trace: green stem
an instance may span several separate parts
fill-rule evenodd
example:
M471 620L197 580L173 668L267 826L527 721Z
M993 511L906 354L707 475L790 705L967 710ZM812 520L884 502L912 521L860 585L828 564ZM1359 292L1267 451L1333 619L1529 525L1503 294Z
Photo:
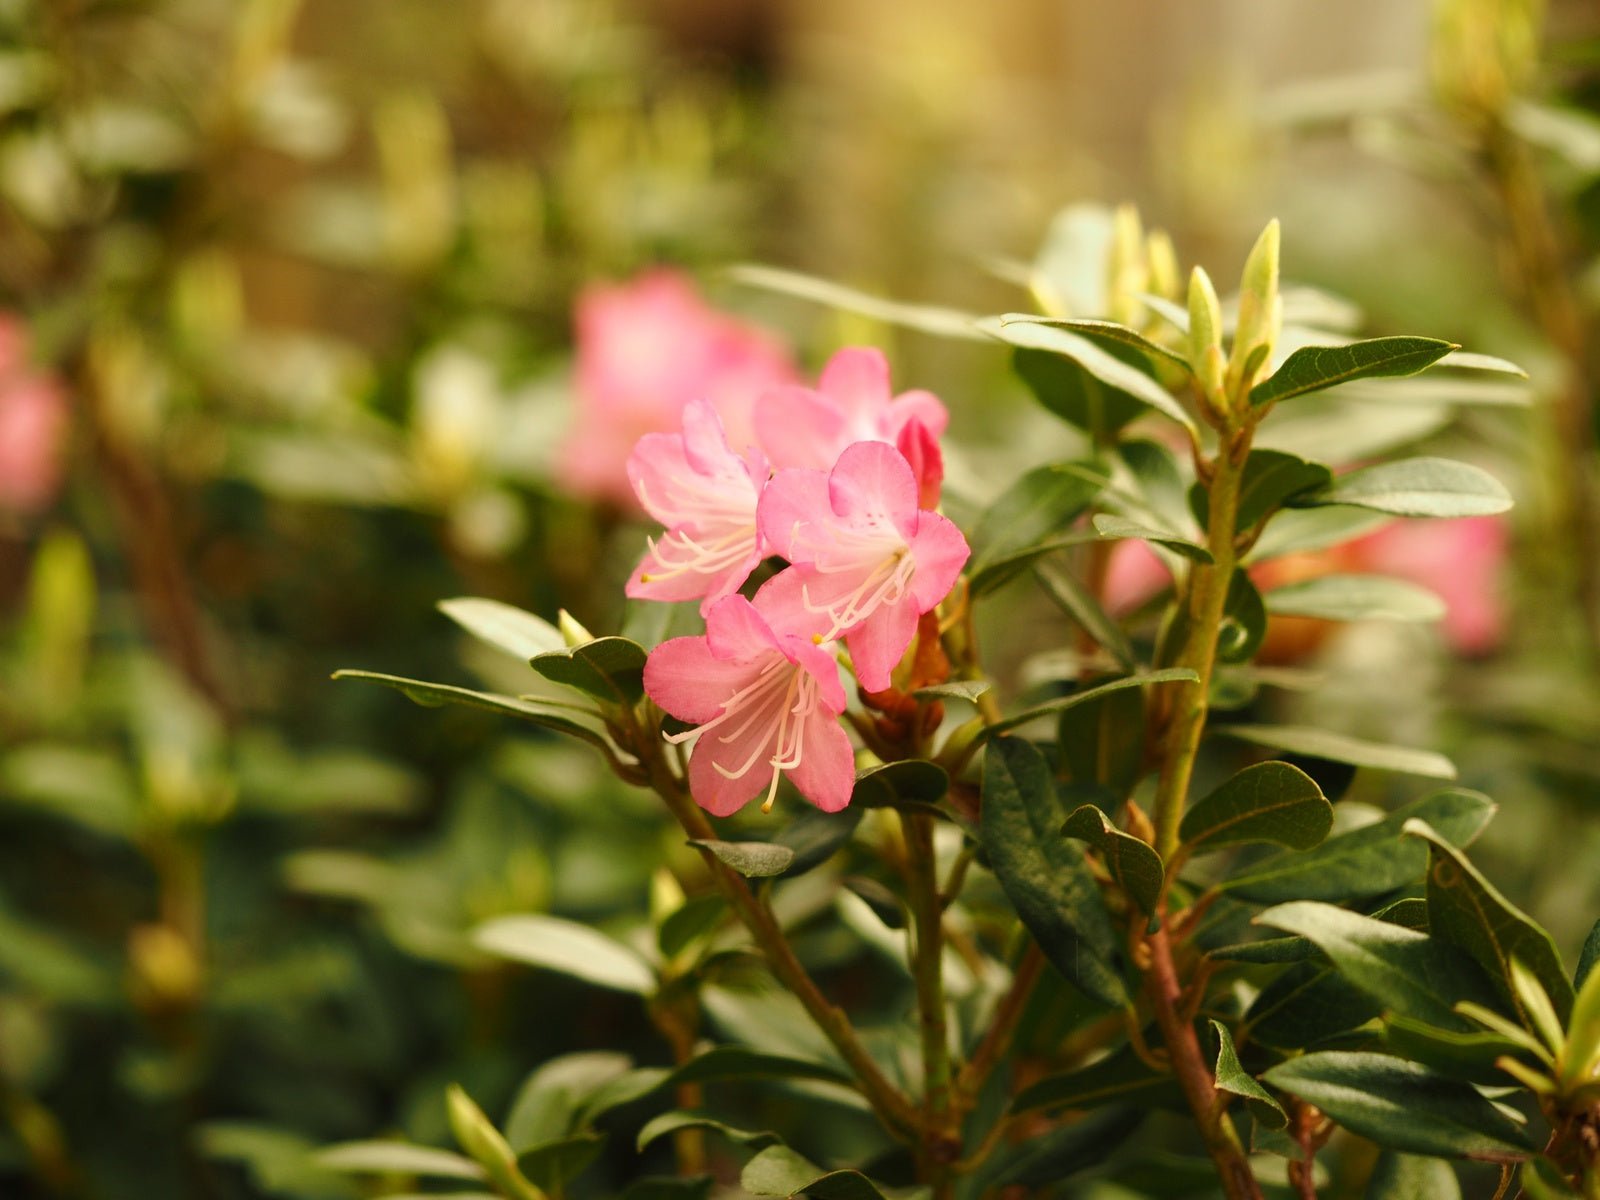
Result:
M943 944L943 906L936 872L933 821L927 814L900 812L906 847L905 867L912 918L912 964L917 1000L924 1080L921 1153L925 1181L937 1186L949 1173L949 1166L959 1155L961 1147L959 1129L953 1127L951 1101L951 1061L942 970Z

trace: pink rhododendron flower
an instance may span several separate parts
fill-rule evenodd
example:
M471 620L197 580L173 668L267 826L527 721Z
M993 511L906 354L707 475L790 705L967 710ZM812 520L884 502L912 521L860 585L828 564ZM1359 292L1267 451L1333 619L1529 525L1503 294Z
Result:
M765 788L764 810L770 810L781 773L787 773L803 796L824 811L838 811L848 804L854 784L854 758L849 739L837 719L847 703L834 656L817 644L817 617L762 590L754 604L738 594L720 600L709 609L705 636L670 639L652 650L644 669L644 687L651 698L666 712L698 727L668 740L696 739L689 763L689 786L695 801L716 816L735 813Z
M853 347L841 350L828 361L815 390L799 386L776 387L763 393L755 405L755 428L759 441L776 468L830 469L847 446L860 441L879 441L899 446L903 454L914 463L919 482L927 480L931 471L934 497L943 471L936 441L948 425L948 414L942 402L930 392L919 389L892 396L888 363L881 351L874 348ZM922 432L907 429L913 422L921 424Z
M624 466L636 442L644 434L676 430L682 410L692 400L707 399L718 409L731 445L738 451L755 442L752 412L756 397L767 388L792 382L796 375L789 350L773 335L706 305L685 275L665 269L650 272L625 285L589 287L577 302L575 387L579 413L560 454L560 482L577 494L633 505Z
M831 472L797 469L779 471L764 491L759 508L760 529L769 546L793 565L767 584L777 596L825 618L824 641L844 635L861 685L870 692L888 688L892 671L914 638L918 616L935 608L948 594L970 552L961 532L942 515L918 509L918 483L904 456L892 446L868 440L845 448Z
M37 511L50 503L59 488L68 415L65 400L59 385L51 378L34 372L27 362L27 332L19 321L0 315L0 508L21 512Z
M668 528L666 534L654 540L626 586L629 597L678 602L703 596L702 615L718 600L735 592L763 558L757 528L757 502L769 474L764 456L752 447L744 458L731 451L715 408L706 400L694 400L684 409L682 435L648 434L641 438L627 462L627 475L643 508Z

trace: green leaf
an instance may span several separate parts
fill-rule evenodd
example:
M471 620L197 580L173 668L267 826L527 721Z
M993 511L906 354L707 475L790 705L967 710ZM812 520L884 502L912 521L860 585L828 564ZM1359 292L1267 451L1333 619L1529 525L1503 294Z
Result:
M1048 597L1053 601L1097 643L1113 655L1122 667L1131 671L1137 664L1136 655L1129 639L1117 622L1105 612L1099 601L1068 572L1048 563L1035 567L1035 575Z
M704 1113L684 1110L674 1110L657 1115L639 1131L635 1147L640 1153L655 1141L685 1129L709 1129L738 1144L757 1149L780 1143L782 1138L773 1131L753 1131L733 1127Z
M956 680L938 684L930 685L916 689L911 693L917 699L930 700L958 699L974 704L979 697L992 689L992 684L986 680Z
M1257 1080L1243 1069L1239 1061L1232 1037L1227 1027L1219 1021L1213 1019L1210 1023L1218 1040L1218 1049L1214 1069L1216 1087L1220 1090L1239 1096L1245 1100L1257 1122L1271 1129L1283 1129L1289 1119L1280 1104Z
M1580 952L1578 963L1574 976L1574 986L1576 990L1581 990L1600 958L1600 919L1591 928Z
M1128 1001L1128 993L1118 964L1119 938L1101 902L1099 890L1077 846L1060 838L1058 831L1062 815L1048 764L1036 746L1023 739L1006 737L993 740L985 754L981 824L981 839L993 870L1021 918L1049 960L1063 976L1100 1002L1120 1006Z
M656 977L644 960L624 945L586 925L547 915L517 915L495 918L478 927L472 934L473 945L491 955L567 974L600 987L642 995L656 991Z
M1006 1188L1032 1188L1059 1184L1082 1172L1106 1162L1112 1152L1136 1133L1147 1117L1148 1112L1134 1106L1118 1106L1094 1113L1005 1150L986 1163L975 1183L983 1196L1003 1195Z
M665 1082L673 1085L755 1079L791 1079L814 1080L845 1084L852 1083L851 1076L839 1068L810 1060L769 1053L737 1045L719 1045L706 1051L671 1072Z
M1381 1154L1369 1180L1364 1200L1461 1200L1460 1187L1454 1171L1446 1160L1438 1158L1403 1154L1387 1149Z
M620 1194L617 1200L708 1200L716 1183L715 1175L706 1174L691 1176L647 1176L634 1180Z
M777 293L808 300L842 311L856 313L888 324L938 336L969 340L988 341L986 335L978 330L978 316L943 307L904 303L887 299L801 273L759 264L742 263L727 267L726 274L734 281Z
M1083 785L1097 784L1106 788L1116 800L1124 799L1133 788L1143 770L1146 728L1143 692L1130 688L1112 692L1063 713L1058 724L1057 741L1062 771L1070 781Z
M1345 978L1394 1013L1446 1031L1473 1033L1479 1028L1455 1012L1455 1005L1464 999L1495 1009L1494 992L1474 960L1454 946L1422 933L1321 902L1295 901L1269 908L1254 919L1259 924L1308 938L1328 957Z
M1436 778L1453 779L1456 775L1455 767L1446 757L1433 752L1369 742L1315 727L1241 724L1215 726L1213 732L1293 754L1359 766Z
M779 832L774 840L775 844L786 847L794 852L794 859L782 874L791 878L805 873L827 861L838 849L851 840L863 814L860 810L829 813L809 807L798 816L790 820Z
M1396 336L1356 342L1341 346L1307 346L1294 351L1272 375L1251 389L1250 404L1258 406L1325 389L1358 378L1406 376L1419 372L1460 347L1451 343L1424 337Z
M1043 716L1073 708L1117 690L1154 684L1178 682L1198 682L1198 675L1189 668L1165 668L1096 685L1033 707L986 727L979 740L987 740Z
M711 839L692 839L687 844L706 850L731 870L748 878L765 878L782 874L795 859L795 851L785 846L758 841L734 842Z
M1149 844L1115 828L1103 812L1093 804L1085 804L1073 811L1061 828L1062 835L1087 842L1099 852L1116 882L1146 914L1154 914L1164 876L1161 858Z
M1148 411L1143 403L1119 389L1106 385L1085 369L1069 359L1047 351L1018 348L1013 351L1012 366L1043 408L1089 435L1092 444L1103 445L1112 442L1124 427Z
M720 928L728 914L727 902L719 892L691 897L662 920L657 931L657 946L664 958L674 958L694 942Z
M606 1140L603 1134L584 1132L529 1148L518 1156L517 1167L528 1180L545 1192L561 1194L569 1182L581 1173L599 1157Z
M1245 662L1255 655L1265 637L1267 618L1262 598L1245 568L1235 568L1230 580L1224 610L1224 619L1219 627L1217 643L1218 658L1225 663Z
M1026 323L1066 330L1094 342L1109 343L1131 347L1153 363L1165 362L1181 368L1186 374L1190 373L1189 363L1182 355L1153 341L1132 328L1115 322L1102 320L1059 318L1021 313L1009 313L1000 315L999 320L1003 328Z
M606 1051L569 1053L547 1061L529 1074L518 1089L504 1126L505 1140L516 1153L583 1131L590 1108L610 1089L631 1076L632 1058L622 1053Z
M1227 945L1207 950L1208 957L1222 961L1268 964L1283 964L1301 962L1314 958L1317 953L1314 944L1301 937L1277 937Z
M1571 1013L1574 993L1558 952L1548 932L1503 897L1452 844L1420 819L1407 820L1402 832L1428 843L1430 860L1427 889L1430 929L1434 936L1463 948L1485 969L1505 999L1529 1017L1512 983L1512 959L1517 959L1531 971L1551 1001L1563 1026Z
M993 589L1020 569L1017 553L1061 535L1103 490L1108 478L1104 465L1093 461L1048 464L1027 472L1001 494L979 518L970 536L973 552L968 568L970 586L977 595Z
M1350 1130L1387 1148L1423 1155L1504 1162L1518 1160L1533 1151L1522 1131L1470 1085L1440 1075L1423 1066L1382 1054L1345 1051L1325 1051L1306 1054L1273 1067L1263 1074L1266 1081L1307 1101Z
M843 886L862 900L888 929L898 930L905 928L907 923L905 904L893 890L877 880L862 876L846 876L840 881Z
M1127 1045L1084 1068L1064 1074L1048 1077L1023 1089L1012 1102L1011 1113L1021 1113L1041 1109L1090 1109L1113 1103L1136 1104L1145 1107L1168 1107L1182 1104L1182 1093L1173 1075L1154 1070Z
M950 782L947 772L937 764L921 759L911 759L865 769L857 774L851 798L851 807L858 805L869 807L893 807L899 804L929 805L937 803L947 794Z
M476 1162L454 1152L398 1141L367 1140L343 1143L325 1148L314 1155L314 1161L323 1168L346 1173L389 1173L429 1177L480 1180L485 1179L485 1172Z
M1264 594L1264 603L1269 613L1344 621L1377 620L1402 621L1433 621L1442 618L1446 611L1444 603L1435 593L1414 583L1388 576L1351 574L1322 576L1283 585Z
M604 701L633 704L643 696L642 675L647 653L643 647L628 639L614 636L598 638L582 644L536 655L529 661L534 670L553 682L580 690Z
M855 1170L824 1171L784 1145L767 1147L746 1163L740 1178L740 1185L746 1192L758 1196L794 1197L803 1194L817 1200L886 1200L883 1192L866 1176Z
M1193 851L1204 851L1242 843L1268 842L1297 850L1308 850L1322 842L1332 827L1333 809L1314 780L1298 769L1284 762L1270 761L1244 768L1198 802L1183 817L1179 831L1180 839Z
M1308 505L1347 505L1400 516L1423 517L1458 517L1499 514L1512 507L1512 499L1502 484L1482 469L1465 463L1440 458L1420 457L1382 463L1337 477L1330 486L1301 499Z
M1310 853L1282 854L1260 862L1219 885L1237 898L1265 904L1298 899L1338 901L1381 895L1419 880L1427 865L1426 847L1400 836L1405 823L1414 817L1425 821L1455 846L1469 845L1488 823L1495 810L1494 804L1480 793L1448 788L1407 805L1379 821L1332 837Z
M1332 472L1326 465L1278 450L1257 448L1250 451L1242 473L1236 527L1241 530L1249 529L1290 499L1328 485L1332 479ZM1206 505L1202 499L1198 506L1198 518L1203 528L1208 525ZM1206 497L1205 489L1199 489L1198 497Z
M1283 1052L1298 1050L1344 1036L1381 1016L1381 1006L1336 971L1317 961L1295 963L1268 982L1246 1011L1245 1027L1253 1042ZM1279 940L1301 942L1299 938Z
M1193 421L1174 397L1148 374L1085 338L1061 329L1030 323L1003 324L1000 318L985 318L979 322L979 329L1006 343L1023 348L1047 351L1062 355L1082 367L1101 382L1138 400L1189 429L1195 428Z
M1092 520L1093 526L1103 539L1136 539L1158 544L1194 561L1208 563L1214 560L1208 549L1177 533L1144 525L1113 514L1101 513L1094 516Z
M574 736L610 752L611 744L601 731L578 721L583 711L553 706L537 701L360 670L344 669L333 673L334 680L351 679L376 683L398 690L413 702L425 707L436 707L452 704L513 716L556 731Z
M444 614L478 639L526 663L537 655L562 649L566 642L557 627L532 613L492 599L472 597L461 597L438 602L437 606Z

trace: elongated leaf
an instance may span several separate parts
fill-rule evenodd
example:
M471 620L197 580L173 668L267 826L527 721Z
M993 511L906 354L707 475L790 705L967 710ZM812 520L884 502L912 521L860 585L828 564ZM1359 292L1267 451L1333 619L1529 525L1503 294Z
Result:
M886 1200L882 1191L866 1176L855 1170L825 1171L786 1146L776 1145L763 1150L746 1163L740 1178L740 1186L751 1195L789 1197L804 1195L819 1200Z
M1455 766L1444 756L1428 751L1373 743L1314 727L1231 724L1215 726L1214 732L1289 753L1359 766L1436 778L1453 779L1456 774Z
M1004 328L1020 324L1037 324L1065 330L1096 342L1109 342L1134 348L1153 363L1165 362L1180 368L1187 374L1191 372L1187 360L1176 352L1151 340L1136 330L1112 321L1047 317L1033 314L1009 313L1000 316L999 321Z
M1345 1127L1389 1149L1430 1156L1513 1162L1533 1152L1523 1132L1471 1086L1392 1056L1365 1052L1325 1051L1306 1054L1273 1067L1263 1075L1268 1082L1311 1103Z
M1578 963L1574 976L1574 987L1578 990L1582 989L1595 966L1600 960L1600 921L1597 921L1591 929L1580 952Z
M1332 471L1326 466L1277 449L1257 448L1249 452L1241 478L1237 525L1240 530L1249 529L1290 499L1326 486L1332 481ZM1202 527L1208 526L1207 492L1200 488L1196 494L1196 515Z
M716 1177L710 1174L688 1176L645 1176L633 1181L618 1195L618 1200L707 1200L717 1182Z
M1517 959L1531 971L1551 1001L1563 1026L1570 1016L1574 994L1558 952L1548 932L1503 897L1452 844L1421 819L1407 820L1402 832L1428 843L1430 860L1427 888L1430 927L1434 935L1465 949L1485 969L1506 1001L1523 1010L1512 982L1512 959Z
M1513 502L1503 485L1482 469L1468 464L1440 458L1421 457L1382 463L1340 476L1328 487L1303 498L1302 503L1313 505L1347 505L1400 516L1425 517L1455 517L1491 515L1507 511Z
M1165 668L1096 685L1030 708L987 727L980 738L987 739L1025 724L1040 717L1072 708L1116 690L1154 684L1198 681L1197 673L1187 668Z
M957 680L939 684L930 685L916 689L912 694L918 699L929 700L959 699L974 705L978 698L992 689L992 684L986 680Z
M1207 955L1215 960L1264 964L1278 964L1302 962L1316 957L1317 952L1313 943L1301 937L1277 937L1227 945L1207 950Z
M1303 851L1320 844L1332 827L1333 809L1314 780L1298 769L1284 762L1269 761L1244 768L1197 803L1185 814L1180 825L1180 838L1193 851L1219 849L1229 845L1253 842L1267 842Z
M1211 551L1178 533L1152 527L1111 514L1101 513L1094 516L1092 524L1101 537L1109 539L1136 539L1158 544L1196 562L1213 562Z
M1258 1122L1270 1129L1282 1129L1287 1123L1287 1115L1276 1099L1252 1076L1241 1067L1230 1031L1220 1021L1212 1020L1211 1025L1219 1044L1214 1069L1216 1088L1244 1098Z
M1358 378L1404 376L1419 372L1460 347L1451 343L1429 338L1399 336L1374 339L1338 346L1310 346L1294 351L1274 373L1251 390L1251 404L1258 406L1321 390Z
M850 806L891 807L901 804L932 805L942 799L949 790L949 776L941 766L926 760L912 759L865 769L857 774Z
M1308 961L1294 964L1267 983L1246 1013L1245 1026L1252 1042L1285 1052L1316 1046L1347 1035L1381 1016L1382 1006L1336 971L1319 962Z
M1150 376L1087 339L1065 330L1034 324L1003 324L1000 318L986 318L978 322L979 329L1012 346L1053 352L1071 359L1104 383L1135 398L1188 428L1194 428L1193 420L1176 400Z
M1428 935L1320 902L1294 901L1265 910L1255 920L1260 924L1308 938L1331 960L1345 978L1392 1012L1446 1031L1473 1033L1478 1028L1455 1011L1455 1005L1464 999L1495 1009L1494 991L1478 965L1460 949Z
M1365 1200L1462 1200L1459 1184L1452 1167L1444 1159L1403 1154L1388 1149L1381 1154L1368 1183Z
M344 669L333 673L334 680L350 679L376 683L398 690L414 702L425 707L438 707L449 704L475 708L518 718L581 739L610 752L610 743L601 731L580 722L581 712L552 706L535 700L476 691L471 689L360 670Z
M369 1140L343 1143L325 1148L313 1156L317 1165L333 1171L353 1173L395 1173L429 1177L480 1180L486 1177L483 1169L470 1159L450 1151L398 1141Z
M647 653L639 644L623 637L602 637L579 645L536 655L529 661L534 670L554 682L577 689L608 702L634 703L643 696L642 675Z
M1427 865L1427 850L1415 840L1400 836L1408 819L1421 818L1456 847L1469 845L1488 823L1496 809L1492 801L1478 793L1449 788L1407 805L1379 821L1333 837L1311 852L1273 856L1219 885L1239 898L1264 904L1298 899L1338 901L1381 895L1420 879Z
M532 1184L548 1193L559 1193L599 1157L605 1143L604 1135L593 1132L584 1132L531 1147L518 1155L517 1168Z
M829 860L838 849L850 841L863 816L861 810L826 813L816 809L808 808L782 828L772 840L776 844L794 851L794 859L782 874L790 879L807 872Z
M1064 712L1058 724L1057 739L1061 769L1068 780L1080 785L1104 786L1115 799L1121 800L1132 790L1143 769L1146 729L1143 693L1138 689L1122 689Z
M547 915L521 915L496 918L476 928L471 939L479 949L496 956L560 972L609 989L645 995L656 990L655 976L645 961L627 947L586 925Z
M1017 1187L1036 1187L1059 1184L1079 1173L1103 1164L1114 1150L1134 1135L1148 1116L1147 1111L1134 1106L1107 1108L1001 1152L986 1164L977 1181L985 1196L1004 1194L1003 1189Z
M746 1130L731 1126L705 1113L681 1110L673 1110L660 1114L645 1124L637 1136L636 1149L641 1152L655 1141L685 1129L709 1129L738 1144L757 1149L780 1143L783 1139L775 1132Z
M437 606L445 615L479 639L526 663L537 655L564 649L565 640L556 626L533 614L492 599L473 597L460 597L439 602Z
M1381 575L1326 575L1281 586L1265 593L1263 599L1268 611L1273 614L1312 617L1338 621L1380 620L1401 621L1433 621L1442 618L1446 612L1444 603L1434 592L1408 581Z
M972 532L973 557L968 567L969 583L978 595L997 586L1029 560L1016 557L1029 548L1059 537L1102 491L1109 477L1103 464L1087 461L1044 465L1025 473L985 510Z
M877 880L861 876L846 876L840 881L843 886L862 900L887 928L897 930L905 928L907 924L906 905L894 891Z
M1106 384L1071 359L1043 350L1018 348L1013 351L1012 366L1042 407L1089 436L1091 444L1102 445L1113 442L1124 427L1148 411L1144 403L1122 391Z
M795 858L795 852L788 847L772 843L750 841L746 842L724 841L713 839L691 839L688 844L705 850L738 874L751 878L764 878L779 875L787 869Z
M904 303L886 299L832 282L792 271L758 264L738 264L728 268L727 275L735 281L770 291L809 300L838 310L856 313L890 324L942 337L986 341L986 335L978 331L978 316L943 307Z
M841 1069L820 1062L760 1051L738 1045L722 1045L714 1047L672 1071L665 1081L672 1085L753 1079L804 1079L849 1084L852 1078Z
M993 870L1021 918L1055 969L1092 997L1112 1006L1125 1003L1128 995L1120 968L1118 937L1101 902L1099 890L1086 867L1081 848L1058 835L1062 815L1048 765L1035 745L1021 738L1000 738L990 744L985 754L981 838Z
M1123 630L1101 605L1070 573L1051 564L1041 564L1035 568L1035 575L1048 597L1052 600L1096 642L1113 655L1122 666L1130 670L1136 666L1136 657L1131 643Z
M1154 914L1164 876L1161 858L1149 844L1115 828L1103 812L1096 805L1086 804L1073 811L1060 830L1065 836L1085 841L1101 854L1114 879L1135 903L1148 914Z
M1144 1107L1168 1107L1182 1104L1182 1093L1173 1075L1154 1070L1129 1047L1125 1047L1081 1070L1046 1078L1025 1088L1012 1102L1011 1112L1019 1113L1042 1109L1088 1109L1110 1104L1134 1104Z

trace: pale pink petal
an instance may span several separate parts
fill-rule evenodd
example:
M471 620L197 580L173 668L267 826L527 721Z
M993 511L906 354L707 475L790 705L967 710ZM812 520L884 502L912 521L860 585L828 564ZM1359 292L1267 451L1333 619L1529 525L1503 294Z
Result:
M52 502L61 484L63 454L68 430L68 411L61 390L48 376L25 374L0 381L0 507L25 512L40 510Z
M625 594L631 598L668 602L682 602L699 598L702 617L718 601L737 592L763 558L752 535L750 553L721 571L699 573L679 570L676 561L662 556L676 531L671 531L656 540L654 547L643 556L625 586Z
M921 512L917 531L910 541L910 551L917 565L909 585L909 591L918 613L930 611L948 596L970 554L969 546L958 528L939 513Z
M1453 648L1461 654L1482 654L1493 650L1503 638L1506 619L1503 581L1508 539L1508 525L1502 517L1488 516L1395 523L1349 545L1358 566L1410 580L1434 591L1446 604L1443 632Z
M826 471L832 467L845 440L846 418L837 401L797 385L767 389L755 400L754 423L757 442L774 468L808 468Z
M792 561L810 541L812 535L824 529L833 517L829 503L829 480L821 471L792 468L778 471L762 491L757 511L760 534L771 552Z
M912 419L901 428L896 438L896 446L911 467L918 484L918 506L924 510L933 510L939 505L945 463L936 437L920 419Z
M686 457L684 438L680 435L665 433L650 433L639 438L626 460L626 476L642 507L664 526L672 527L693 520L692 498L685 496L681 481L694 473Z
M1111 550L1103 597L1107 610L1114 615L1132 611L1172 583L1172 577L1166 567L1145 542L1129 539L1117 542Z
M789 567L779 572L761 586L753 600L754 607L780 641L792 638L811 646L816 646L816 638L825 636L831 631L828 615L808 603L805 578L800 568Z
M919 615L914 601L908 596L899 603L879 606L862 622L846 633L845 638L859 683L868 692L888 689L891 682L890 676L915 637Z
M716 816L728 816L737 811L770 786L772 774L770 760L775 749L775 725L759 723L730 745L719 742L716 729L704 734L697 740L691 755L688 776L690 792L697 804ZM760 754L755 763L741 775L730 779L716 768L720 764L726 771L738 768L753 753ZM761 739L765 740L765 747L754 745Z
M925 426L931 435L936 438L943 434L948 424L948 410L935 394L925 390L913 389L899 395L889 404L884 423L884 432L895 437L912 420L918 421Z
M835 716L843 712L847 704L847 699L840 677L838 663L832 651L810 641L797 639L791 646L791 653L800 666L816 680L819 706Z
M806 718L803 728L800 763L787 774L803 796L823 811L834 812L841 810L849 803L854 785L854 755L849 738L835 716L819 709Z
M909 463L895 447L881 442L857 442L846 448L828 477L828 492L831 509L839 516L853 522L865 522L892 527L904 538L909 539L917 528L918 485Z
M868 347L850 347L837 351L825 366L819 380L818 391L840 403L852 424L887 407L890 401L890 374L887 360L879 349Z
M721 659L749 662L777 652L777 640L771 629L748 600L737 594L718 600L706 613L707 641L712 653Z
M718 716L724 701L753 677L754 671L749 664L730 661L713 655L704 637L681 637L658 644L648 655L643 674L644 690L659 707L679 720L700 725Z

